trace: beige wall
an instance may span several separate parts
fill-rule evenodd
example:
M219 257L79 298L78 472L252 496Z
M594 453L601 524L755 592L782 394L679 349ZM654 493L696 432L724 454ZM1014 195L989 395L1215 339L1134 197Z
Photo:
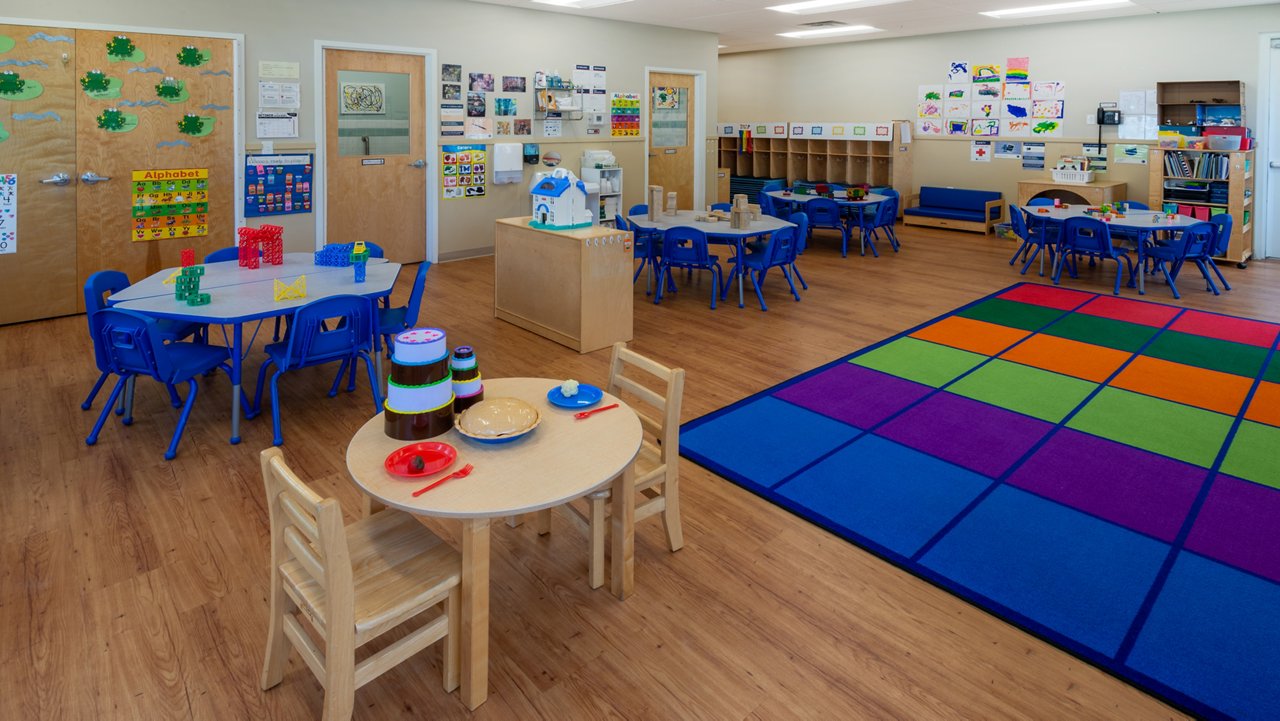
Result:
M223 0L168 2L161 0L59 0L8 0L0 13L9 17L65 22L245 34L245 142L251 150L257 143L251 120L257 108L256 85L258 60L283 60L301 63L302 100L299 144L314 144L314 40L321 40L436 49L439 63L462 64L464 72L492 72L497 82L502 74L527 76L531 88L534 70L558 70L567 77L576 63L607 65L609 92L644 92L646 65L706 71L708 79L708 134L717 118L715 88L717 68L716 35L453 0ZM529 214L526 185L491 186L487 199L440 200L439 249L442 260L487 252L493 247L493 218ZM560 152L567 166L576 173L584 148L611 148L625 169L625 204L643 203L644 147L643 142L613 142L606 136L588 141L567 136L585 134L586 121L566 122L565 142L552 145L537 137L510 140L529 140ZM314 216L278 216L285 228L288 250L310 250L314 244ZM531 117L532 93L521 97L519 117ZM427 101L439 106L438 86ZM441 142L481 142L442 137ZM277 141L277 151L294 145ZM526 179L531 179L534 166L526 166ZM428 158L434 170L439 158Z
M1004 63L1006 57L1029 56L1032 78L1067 83L1065 138L1045 145L1049 165L1060 155L1082 153L1081 142L1097 142L1097 127L1085 123L1101 101L1116 101L1119 91L1152 88L1157 81L1208 80L1243 80L1246 84L1248 125L1258 133L1257 89L1259 32L1280 30L1280 4L1203 12L1169 13L1119 19L856 42L721 56L719 71L719 120L730 122L769 120L828 122L914 118L917 85L945 83L945 70L951 60ZM1048 177L1048 171L1022 170L1018 160L969 161L969 138L918 140L914 149L914 185L950 185L1002 191L1007 199L1016 200L1017 180ZM1130 199L1147 199L1147 166L1116 164L1112 161L1105 179L1127 182ZM1117 143L1115 127L1103 128L1103 143Z

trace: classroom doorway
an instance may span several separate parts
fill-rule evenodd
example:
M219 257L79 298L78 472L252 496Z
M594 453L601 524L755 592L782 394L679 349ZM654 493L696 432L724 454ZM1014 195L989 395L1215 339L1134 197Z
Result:
M678 207L682 209L702 209L704 200L705 152L705 75L698 72L648 68L647 73L647 98L645 104L647 119L647 154L646 173L648 185L661 185L665 193L676 192Z
M323 90L319 94L323 99L323 223L317 235L318 244L363 241L379 244L390 261L413 264L434 257L434 222L427 222L434 211L428 190L435 164L428 141L428 113L427 90L434 64L432 51L401 49L341 47L323 45Z
M83 284L90 274L107 268L122 271L134 281L180 262L182 248L193 248L198 257L229 243L234 234L237 201L243 186L234 160L241 145L235 84L239 53L239 36L179 35L53 26L0 25L0 49L7 73L0 80L0 224L0 325L84 311Z

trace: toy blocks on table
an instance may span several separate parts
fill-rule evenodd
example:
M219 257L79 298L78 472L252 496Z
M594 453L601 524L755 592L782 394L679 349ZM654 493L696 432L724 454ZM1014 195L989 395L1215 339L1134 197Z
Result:
M186 248L181 250L180 257L181 258L180 263L182 267L187 267L195 265L195 257L193 248Z
M200 294L200 283L205 271L203 264L196 266L189 266L181 268L174 279L175 289L175 299L179 301L185 301L190 305L208 304L209 293ZM202 296L206 299L202 302L192 302L193 299L197 299Z
M259 227L258 237L262 248L262 260L268 264L279 265L283 263L283 226L264 224Z
M257 232L255 229L241 228L238 246L239 250L238 255L238 262L240 266L251 269L255 269L259 268L259 242L257 238Z
M366 282L367 276L367 258L363 258L363 259L353 262L354 272L354 283L361 283Z
M359 283L365 282L367 277L367 262L371 254L363 241L357 241L352 246L349 259L354 268L354 282Z
M306 275L300 275L293 283L287 284L278 279L273 279L273 292L274 300L278 301L302 299L306 297Z
M353 248L353 244L334 244L326 245L320 250L314 252L314 265L332 267L346 267L351 265L351 255Z
M211 294L207 293L196 293L187 297L186 302L188 306L198 306L211 304Z

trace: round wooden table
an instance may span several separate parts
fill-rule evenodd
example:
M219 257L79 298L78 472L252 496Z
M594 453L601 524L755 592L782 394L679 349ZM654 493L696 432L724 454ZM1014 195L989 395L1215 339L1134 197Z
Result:
M619 407L581 420L574 419L574 411L550 405L546 394L562 381L552 379L510 378L484 380L485 398L515 397L533 405L541 415L540 425L521 439L501 444L480 444L460 435L455 429L429 440L450 444L457 450L457 461L447 470L425 478L407 479L387 473L383 462L391 452L410 443L385 436L382 413L369 420L353 437L346 452L350 476L365 493L382 503L419 516L456 519L462 523L461 642L461 698L474 710L487 696L490 520L550 508L586 495L612 482L611 525L611 582L613 594L625 599L633 587L634 461L643 437L639 418L629 406L607 392L597 407L619 402ZM448 472L469 464L475 467L469 476L451 480L415 498L411 493Z

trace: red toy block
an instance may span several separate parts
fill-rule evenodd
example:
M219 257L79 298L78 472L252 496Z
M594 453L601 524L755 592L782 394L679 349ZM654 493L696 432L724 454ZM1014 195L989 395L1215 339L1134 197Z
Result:
M195 265L195 257L193 248L186 248L181 250L181 267L187 267Z

